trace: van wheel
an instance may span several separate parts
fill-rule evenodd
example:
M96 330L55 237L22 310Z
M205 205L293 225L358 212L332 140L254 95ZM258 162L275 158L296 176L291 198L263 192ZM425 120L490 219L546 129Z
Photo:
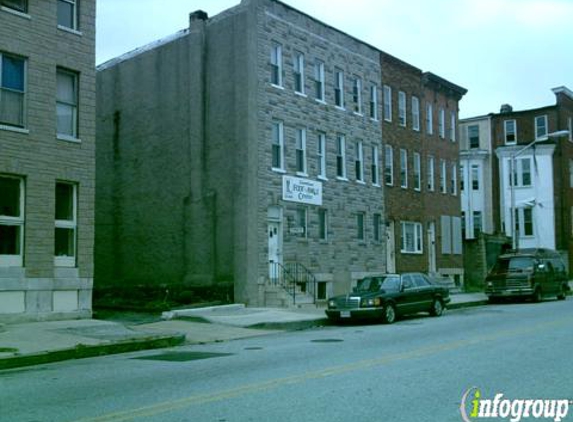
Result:
M438 317L442 315L444 309L441 300L436 298L433 302L430 311L430 315Z
M396 318L396 313L394 305L391 303L387 303L384 308L384 322L388 324L391 324L395 322Z
M541 290L540 288L537 288L534 293L532 297L533 302L538 303L542 301L542 297Z
M561 293L557 295L557 299L560 300L566 300L567 290L565 286L562 286L561 289Z

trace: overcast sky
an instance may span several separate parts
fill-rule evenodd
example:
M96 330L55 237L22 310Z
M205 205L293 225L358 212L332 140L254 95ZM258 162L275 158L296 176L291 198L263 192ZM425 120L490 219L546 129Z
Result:
M498 111L501 103L509 103L517 110L553 105L556 100L550 88L564 85L573 90L573 0L283 0L288 4L324 22L399 58L424 71L430 71L467 89L468 93L460 102L460 117L469 117ZM237 4L241 0L97 0L97 64L188 27L188 13L200 9L212 16Z

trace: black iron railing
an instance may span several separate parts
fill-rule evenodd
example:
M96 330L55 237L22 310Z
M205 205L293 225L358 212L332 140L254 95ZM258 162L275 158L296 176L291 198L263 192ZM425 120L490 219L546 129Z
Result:
M316 287L317 285L316 278L312 272L306 268L303 264L296 262L285 263L271 262L269 265L269 275L270 283L281 287L289 294L295 305L297 294L305 294L311 297L314 303L316 303Z

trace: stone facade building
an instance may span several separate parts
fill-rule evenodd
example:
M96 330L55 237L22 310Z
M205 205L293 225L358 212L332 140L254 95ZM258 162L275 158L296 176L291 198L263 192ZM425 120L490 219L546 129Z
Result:
M0 321L10 321L82 317L91 317L93 268L95 169L95 1L67 0L33 1L12 0L0 2Z
M239 5L209 19L203 11L190 14L190 28L101 65L98 69L98 137L96 273L97 285L147 286L151 285L226 286L234 290L234 300L254 306L288 305L292 300L278 284L283 278L302 275L315 281L318 301L347 290L353 282L365 275L386 271L385 201L381 167L383 148L381 51L276 0L243 0ZM296 289L305 294L306 287L301 281Z

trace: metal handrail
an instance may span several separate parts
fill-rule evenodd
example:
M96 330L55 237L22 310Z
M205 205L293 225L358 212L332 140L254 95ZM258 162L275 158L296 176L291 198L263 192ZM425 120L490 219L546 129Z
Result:
M293 262L285 263L284 265L278 262L271 262L270 280L272 284L281 286L292 298L294 304L296 304L296 298L297 288L302 292L311 295L314 303L316 303L316 278L312 272L302 264L298 262Z

